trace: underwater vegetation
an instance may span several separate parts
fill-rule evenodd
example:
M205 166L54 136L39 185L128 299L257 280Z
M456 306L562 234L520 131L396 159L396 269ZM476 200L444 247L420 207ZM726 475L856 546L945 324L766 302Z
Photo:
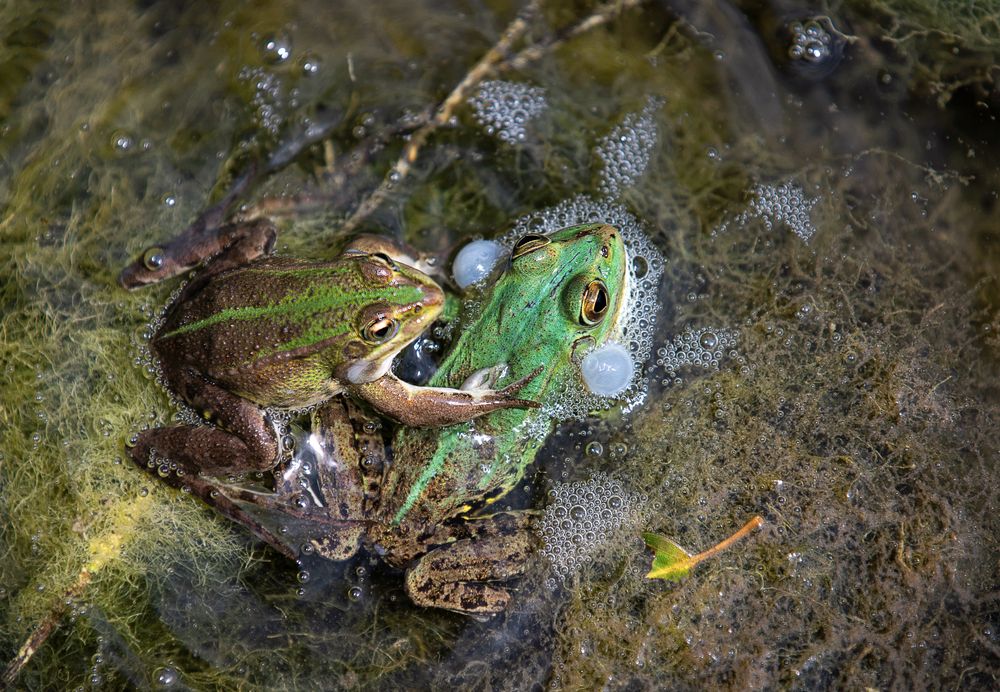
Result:
M107 2L98 6L13 0L0 8L0 647L21 689L336 687L576 688L995 688L1000 670L1000 527L998 521L1000 257L997 236L997 11L985 2L563 2L207 3ZM336 124L302 155L258 179L228 214L270 214L282 227L279 252L321 258L336 256L348 230L382 232L428 250L449 251L474 238L498 240L579 210L633 222L663 261L662 276L645 297L656 316L631 330L643 359L625 409L588 416L582 403L549 438L527 480L494 507L539 509L546 541L506 613L484 622L416 607L403 594L400 575L369 554L345 563L286 560L194 500L123 464L125 441L139 429L167 424L176 413L141 357L152 322L176 284L126 294L114 280L130 256L184 228L259 160L279 160L284 146L318 122ZM641 534L665 535L693 555L711 547L759 514L762 527L677 582L646 578L653 556Z

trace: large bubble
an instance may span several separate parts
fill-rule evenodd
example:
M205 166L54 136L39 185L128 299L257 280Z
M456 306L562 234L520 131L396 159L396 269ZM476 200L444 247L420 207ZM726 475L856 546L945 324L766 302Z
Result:
M631 353L624 347L619 344L611 342L590 351L584 358L581 364L581 374L587 386L591 392L600 396L613 397L624 391L631 383L635 368Z
M498 242L487 240L474 240L463 247L455 257L452 269L455 282L462 289L479 282L487 277L501 256L507 253L507 249Z

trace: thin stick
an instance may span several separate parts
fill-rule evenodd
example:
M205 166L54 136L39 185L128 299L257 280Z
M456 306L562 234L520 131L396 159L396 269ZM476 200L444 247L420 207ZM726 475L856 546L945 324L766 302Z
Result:
M470 93L504 58L516 41L523 36L529 25L528 19L537 9L538 1L534 0L528 8L510 23L499 40L470 70L439 106L430 120L412 134L402 154L379 186L367 197L341 226L341 234L350 234L386 200L394 186L409 174L421 148L431 135L450 120L456 108L465 101Z
M513 70L519 70L569 41L593 29L606 24L621 15L625 11L644 4L647 0L614 0L598 7L593 13L576 24L560 32L551 40L533 44L524 48L511 58L500 63L495 68L497 72L505 72Z
M91 574L89 570L85 569L79 573L76 583L67 590L64 597L56 603L42 622L33 630L19 650L17 654L4 671L0 681L0 688L9 689L17 678L24 667L41 647L60 624L67 608L65 601L74 600L83 594L91 580Z
M713 547L689 558L692 567L724 550L764 524L763 518L759 516L755 516L736 532Z

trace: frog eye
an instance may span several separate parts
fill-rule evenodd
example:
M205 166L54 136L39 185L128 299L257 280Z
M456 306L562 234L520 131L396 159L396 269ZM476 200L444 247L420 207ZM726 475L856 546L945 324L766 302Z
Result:
M361 331L362 340L372 344L381 344L391 339L398 333L399 327L399 322L392 318L384 317L373 320L363 327Z
M594 326L602 320L607 312L610 303L608 290L603 281L597 279L590 282L584 289L581 307L580 318L581 323L586 326Z
M396 264L394 260L387 253L381 252L372 253L372 256L384 260L387 265L391 268L396 269Z
M165 261L165 251L159 247L149 247L142 256L142 261L146 269L150 271L157 271L162 267Z
M552 241L547 236L536 234L528 234L523 236L516 242L511 251L511 261L517 258L530 253L547 245Z

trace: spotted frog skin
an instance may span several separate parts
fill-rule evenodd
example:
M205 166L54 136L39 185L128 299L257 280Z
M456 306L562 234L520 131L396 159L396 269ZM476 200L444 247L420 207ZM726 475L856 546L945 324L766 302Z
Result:
M444 292L427 274L391 259L387 252L399 251L387 241L379 246L370 239L333 260L322 262L269 255L276 237L276 228L264 219L185 237L164 248L152 248L123 272L120 283L131 288L175 275L210 256L201 272L186 285L169 307L150 344L168 388L212 425L181 425L143 431L130 444L129 455L138 463L156 466L162 460L197 474L272 468L278 461L278 436L267 409L300 409L322 403L344 392L369 400L376 409L410 425L447 425L505 407L536 405L513 397L526 380L498 392L488 388L492 378L484 376L464 390L435 387L415 387L396 378L389 370L393 357L436 319L444 304Z
M536 514L530 511L487 512L486 507L516 486L535 457L553 423L551 411L513 408L494 411L476 420L437 429L399 428L392 441L391 459L376 422L350 399L336 398L313 413L312 432L298 457L276 472L273 491L198 474L163 474L167 483L198 495L221 513L246 526L283 554L295 559L303 542L331 560L348 560L363 544L406 572L406 590L416 603L484 617L505 610L511 596L505 581L520 574L538 542L530 528ZM510 364L501 380L527 381L522 393L539 401L549 400L563 387L580 388L579 362L589 348L600 346L615 335L627 301L627 255L620 233L609 225L593 224L562 229L547 236L527 235L515 243L507 266L495 283L484 290L479 316L470 318L429 384L453 387L498 361ZM282 524L283 532L271 530L275 522Z

